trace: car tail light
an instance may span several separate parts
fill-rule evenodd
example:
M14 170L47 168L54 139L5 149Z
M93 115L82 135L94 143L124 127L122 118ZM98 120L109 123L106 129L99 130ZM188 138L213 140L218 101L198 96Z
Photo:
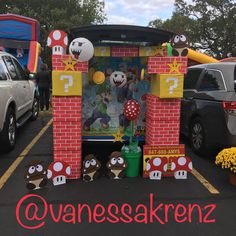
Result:
M224 109L228 111L229 112L231 112L236 113L236 102L223 102L223 105Z

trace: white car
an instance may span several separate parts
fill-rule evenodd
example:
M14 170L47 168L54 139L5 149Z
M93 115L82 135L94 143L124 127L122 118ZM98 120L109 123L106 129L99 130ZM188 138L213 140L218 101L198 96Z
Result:
M38 116L39 112L39 103L37 91L34 82L29 79L29 75L26 75L24 70L19 63L16 58L9 54L4 52L0 52L0 149L8 150L12 150L14 148L16 139L16 128L22 125L29 119L36 120Z

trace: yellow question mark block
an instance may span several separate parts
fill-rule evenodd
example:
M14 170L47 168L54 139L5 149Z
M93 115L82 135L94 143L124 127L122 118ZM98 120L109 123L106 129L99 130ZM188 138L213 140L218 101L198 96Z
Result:
M69 71L53 71L52 74L52 95L55 96L82 96L82 74L81 72Z
M102 47L95 47L94 50L94 56L101 56L110 57L111 53L110 51L110 47L100 46Z
M155 74L152 79L151 86L151 94L152 94L161 98L179 98L183 97L183 87L184 75L182 74Z

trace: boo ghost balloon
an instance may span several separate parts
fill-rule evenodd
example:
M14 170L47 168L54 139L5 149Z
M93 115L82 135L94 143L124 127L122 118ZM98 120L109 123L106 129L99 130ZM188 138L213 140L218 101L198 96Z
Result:
M90 60L93 56L94 52L94 48L93 45L88 39L84 38L75 38L70 44L69 48L69 52L73 59L78 61L82 62Z
M110 76L110 82L112 86L116 87L121 88L125 86L127 82L127 79L126 74L122 73L124 72L118 71L114 71Z

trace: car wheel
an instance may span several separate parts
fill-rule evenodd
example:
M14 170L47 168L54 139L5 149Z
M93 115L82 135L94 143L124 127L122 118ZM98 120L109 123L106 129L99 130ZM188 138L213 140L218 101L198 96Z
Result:
M4 126L0 136L1 141L3 144L3 149L7 151L9 151L13 149L15 145L16 135L16 123L15 116L14 112L12 108L8 108L7 115L6 113L6 118L4 124Z
M192 122L190 128L190 140L193 151L198 154L206 154L206 137L204 127L202 122L200 118L195 118Z
M37 97L34 97L34 99L32 107L32 114L31 119L32 121L36 120L39 114L39 101Z

